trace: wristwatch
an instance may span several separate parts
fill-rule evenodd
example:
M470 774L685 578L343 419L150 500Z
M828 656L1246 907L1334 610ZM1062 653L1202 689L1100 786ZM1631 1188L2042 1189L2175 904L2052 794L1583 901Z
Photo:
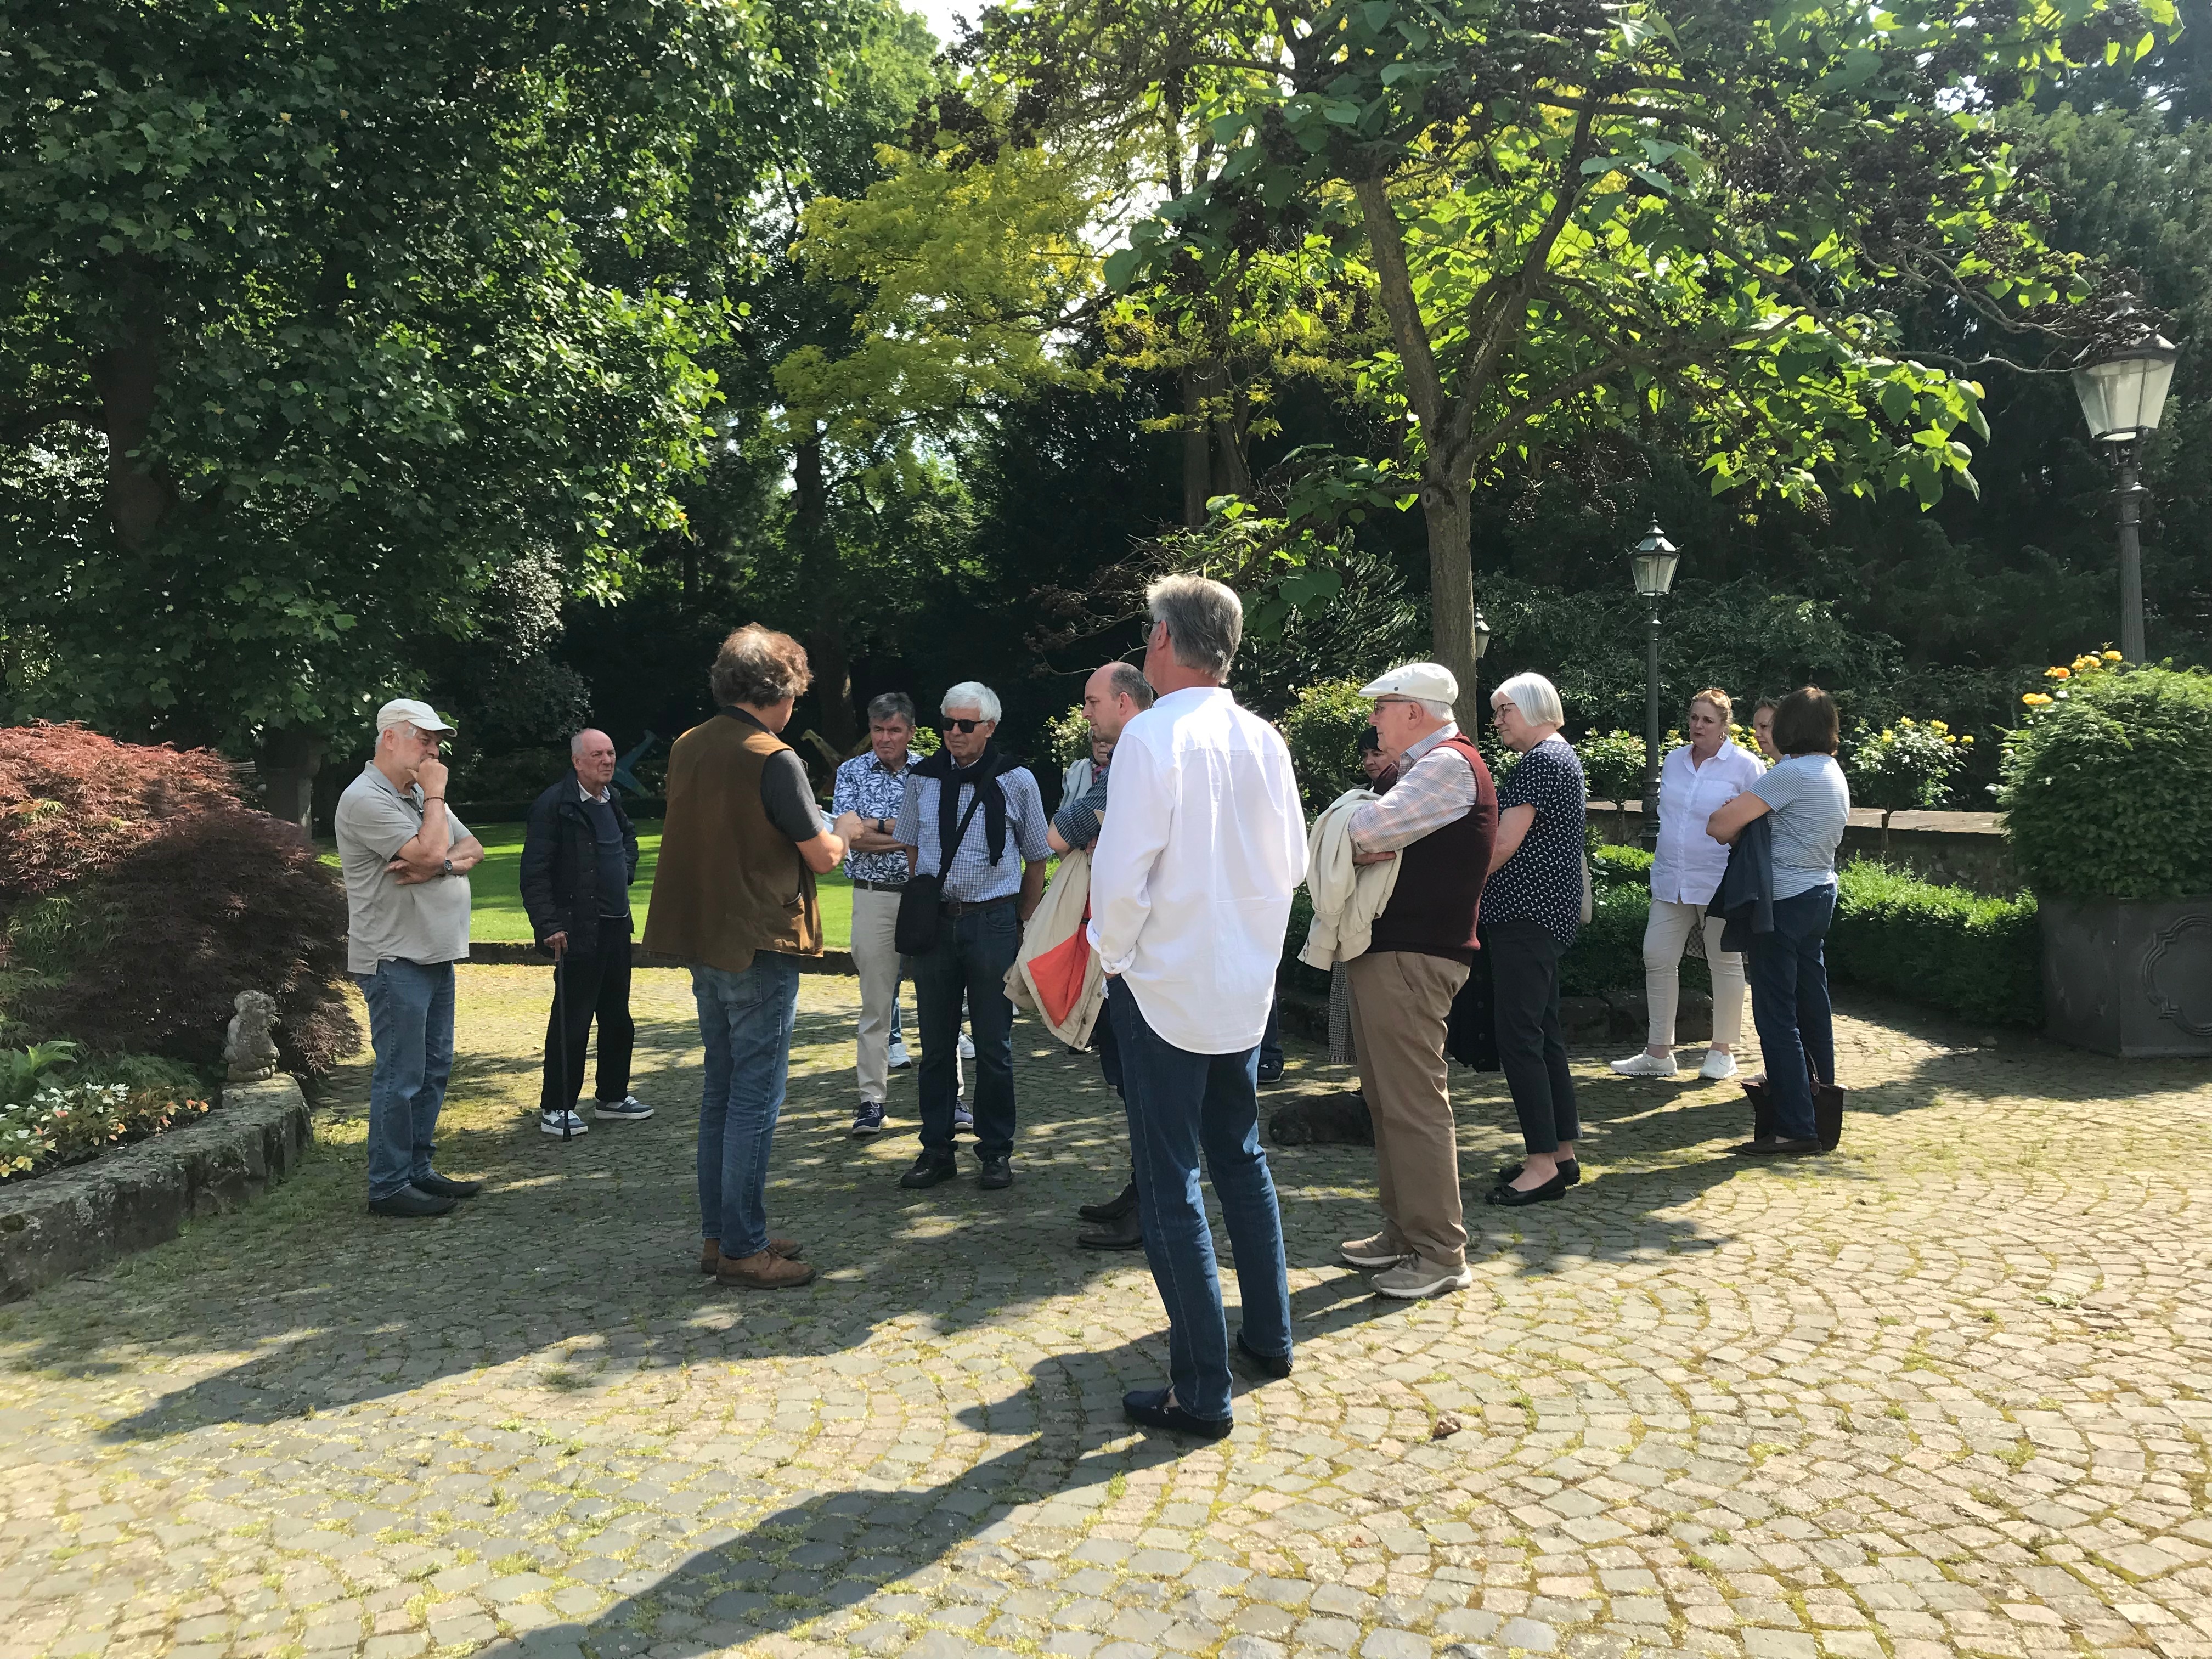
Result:
M455 873L452 860L449 856L443 860L442 868L442 874L446 877L451 877Z
M880 817L874 819L875 832L880 835L887 836L891 832L888 821Z

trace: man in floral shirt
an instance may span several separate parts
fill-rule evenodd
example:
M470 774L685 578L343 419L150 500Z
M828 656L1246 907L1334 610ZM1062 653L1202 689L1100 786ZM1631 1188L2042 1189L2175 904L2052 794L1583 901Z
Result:
M912 699L900 692L878 696L868 704L870 751L844 762L837 770L833 791L832 817L854 813L860 821L844 865L852 884L852 951L860 982L861 1012L858 1027L857 1068L860 1099L850 1133L856 1138L872 1137L883 1130L902 967L894 938L902 890L911 871L911 854L890 835L903 799L908 766L921 757L910 745L917 726Z

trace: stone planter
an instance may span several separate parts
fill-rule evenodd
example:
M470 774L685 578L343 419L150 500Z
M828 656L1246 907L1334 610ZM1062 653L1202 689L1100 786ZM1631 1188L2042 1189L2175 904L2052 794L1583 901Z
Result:
M2039 898L2047 1035L2074 1045L2122 1057L2212 1057L2212 897L2164 901Z

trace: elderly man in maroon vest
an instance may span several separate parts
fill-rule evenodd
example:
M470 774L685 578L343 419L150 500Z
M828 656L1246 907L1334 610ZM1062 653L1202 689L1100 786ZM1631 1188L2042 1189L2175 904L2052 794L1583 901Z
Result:
M1393 894L1374 924L1369 949L1348 963L1352 1028L1363 1090L1372 1116L1384 1226L1378 1234L1341 1244L1343 1258L1357 1266L1382 1269L1373 1285L1384 1296L1411 1299L1468 1286L1455 1126L1448 1091L1445 1035L1453 999L1469 975L1477 945L1478 912L1499 816L1493 783L1483 758L1451 718L1458 688L1454 674L1438 664L1419 662L1396 668L1360 690L1374 702L1370 720L1399 775L1389 793L1358 808L1348 826L1356 863L1400 860Z

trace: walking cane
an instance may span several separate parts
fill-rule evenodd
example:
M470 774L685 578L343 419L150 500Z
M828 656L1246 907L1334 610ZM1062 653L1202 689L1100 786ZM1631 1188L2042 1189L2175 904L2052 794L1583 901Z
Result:
M563 967L565 961L565 948L556 950L555 958L553 1016L562 1105L562 1139L565 1146L571 1140L574 1115L567 1080L566 1055L566 1026L563 993Z

